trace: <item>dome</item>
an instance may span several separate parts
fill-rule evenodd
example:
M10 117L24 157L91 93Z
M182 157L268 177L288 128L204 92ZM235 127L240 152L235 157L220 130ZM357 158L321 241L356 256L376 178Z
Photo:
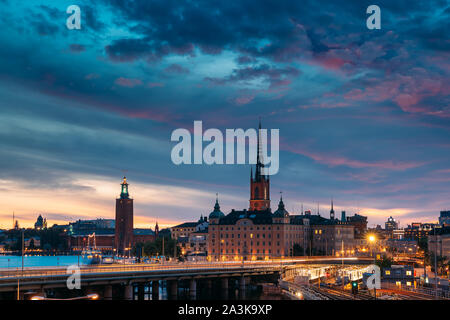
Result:
M218 199L216 199L216 202L214 207L214 211L212 211L209 215L209 219L221 218L221 217L225 216L223 212L220 211L220 205L219 207Z
M273 216L276 218L281 218L288 217L289 215L289 214L285 209L284 203L283 202L281 197L278 205L278 209L274 212Z

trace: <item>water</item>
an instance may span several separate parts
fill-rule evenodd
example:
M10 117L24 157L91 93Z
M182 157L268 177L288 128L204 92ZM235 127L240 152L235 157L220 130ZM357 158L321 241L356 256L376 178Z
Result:
M75 264L78 264L78 260L79 256L24 256L24 267L44 267L63 266L67 266ZM0 268L22 268L22 256L0 256ZM82 264L82 260L80 256L80 265Z

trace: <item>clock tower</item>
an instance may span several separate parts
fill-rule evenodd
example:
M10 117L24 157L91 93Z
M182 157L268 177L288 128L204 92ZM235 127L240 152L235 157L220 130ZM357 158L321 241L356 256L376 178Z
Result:
M121 185L121 190L120 197L116 201L115 231L115 243L116 253L120 255L128 254L131 249L133 242L133 199L129 198L128 188L128 184L125 176Z

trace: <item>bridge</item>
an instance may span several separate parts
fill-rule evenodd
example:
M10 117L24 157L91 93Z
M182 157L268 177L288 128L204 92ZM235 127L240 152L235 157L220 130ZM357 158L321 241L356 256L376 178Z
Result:
M129 300L144 298L145 288L151 288L152 299L158 299L160 285L167 285L168 298L177 299L179 284L183 284L189 291L190 298L195 299L197 295L197 287L199 286L208 290L218 286L225 297L230 287L239 290L239 296L244 298L246 287L249 283L258 281L275 282L282 276L298 273L312 264L333 264L337 265L346 264L369 264L372 260L368 258L351 257L341 258L320 256L322 257L308 257L262 261L176 263L170 264L143 264L80 266L80 275L81 287L84 294L97 293L104 299L119 298ZM27 293L45 297L50 291L54 295L61 297L74 292L68 292L67 285L67 280L71 273L67 273L67 267L34 267L30 268L0 269L0 298L17 297L24 298Z

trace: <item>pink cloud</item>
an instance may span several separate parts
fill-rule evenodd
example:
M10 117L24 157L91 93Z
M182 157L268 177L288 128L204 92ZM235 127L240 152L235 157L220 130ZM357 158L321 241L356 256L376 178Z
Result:
M142 81L138 79L128 78L120 77L115 80L115 84L119 85L119 86L131 88L137 86L142 85Z
M234 99L234 103L238 105L244 105L249 103L252 102L255 97L255 95L249 94L245 94L247 95L243 95Z
M148 84L147 82L147 87L151 88L158 87L164 87L164 83L156 82L149 82Z
M89 80L94 79L100 78L100 75L95 73L89 73L91 74L87 74L85 77L85 79Z
M283 143L283 148L293 153L299 154L310 158L319 163L324 164L331 167L340 166L347 166L353 168L377 168L393 170L400 170L400 171L418 167L423 165L426 163L412 162L402 162L390 160L385 160L370 162L362 161L354 159L350 159L342 156L327 154L323 154L289 146Z

